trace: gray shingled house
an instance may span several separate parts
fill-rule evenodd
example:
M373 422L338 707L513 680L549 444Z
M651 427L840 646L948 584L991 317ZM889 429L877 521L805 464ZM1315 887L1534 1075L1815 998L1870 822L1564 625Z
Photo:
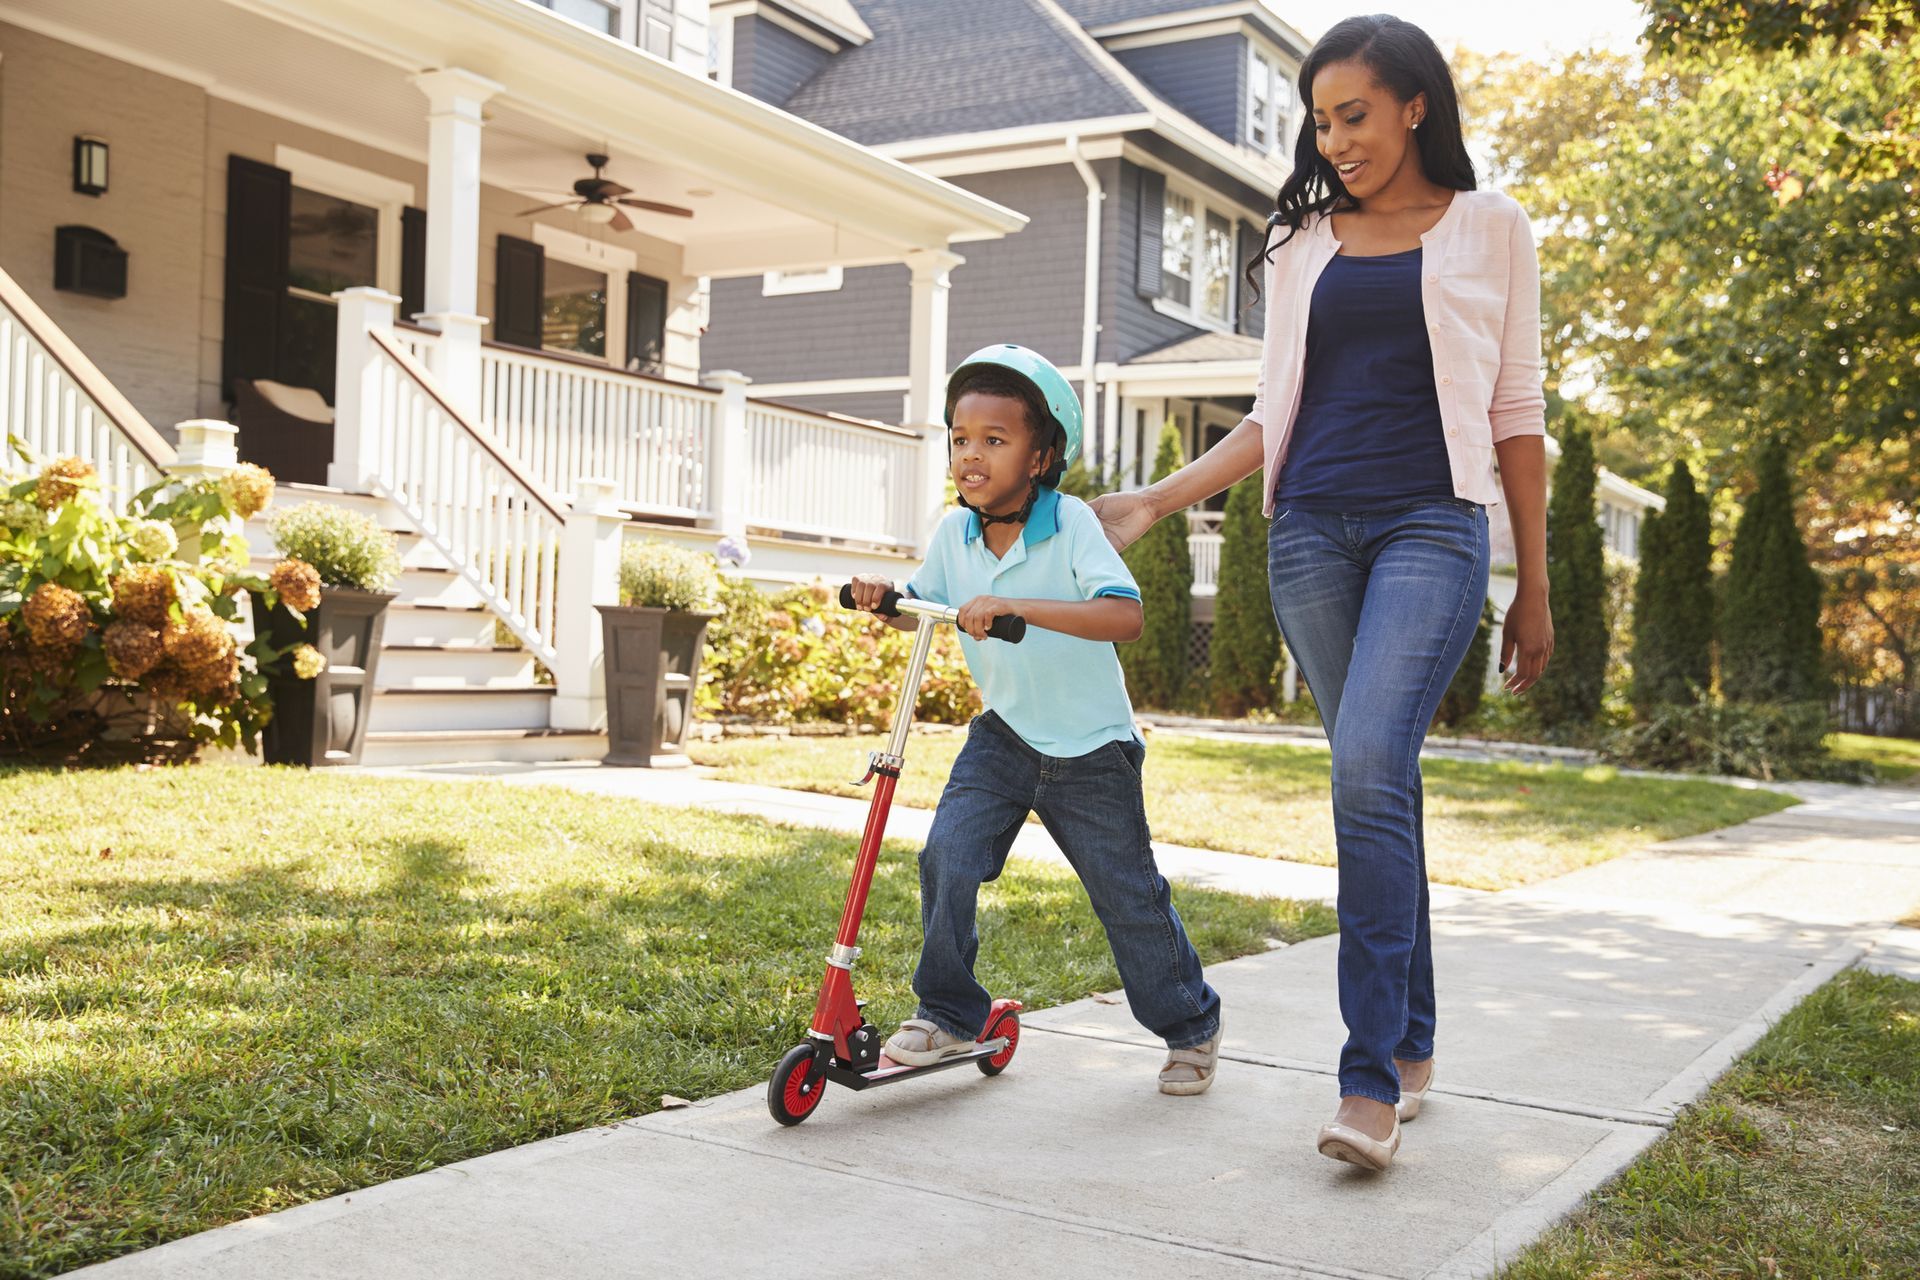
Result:
M716 71L736 88L1029 216L1028 226L1005 239L958 245L950 274L948 363L991 341L1019 341L1044 353L1084 390L1090 459L1125 485L1145 480L1162 422L1177 422L1191 454L1231 428L1252 405L1262 312L1246 305L1240 271L1257 247L1299 123L1292 82L1308 42L1262 0L718 0L712 6ZM908 386L909 270L899 265L780 273L714 281L702 366L748 373L756 393L805 407L900 422ZM1218 511L1192 514L1199 614L1210 616Z

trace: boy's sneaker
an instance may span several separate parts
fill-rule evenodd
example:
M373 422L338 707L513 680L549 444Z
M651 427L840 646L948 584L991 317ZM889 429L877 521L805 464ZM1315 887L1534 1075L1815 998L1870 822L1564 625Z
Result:
M918 1067L932 1065L945 1059L969 1052L977 1046L976 1040L951 1036L929 1020L911 1019L902 1023L899 1029L886 1043L883 1049L884 1056L900 1064Z

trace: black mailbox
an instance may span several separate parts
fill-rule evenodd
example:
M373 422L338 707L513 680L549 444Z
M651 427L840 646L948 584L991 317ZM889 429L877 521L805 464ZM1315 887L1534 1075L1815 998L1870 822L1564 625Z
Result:
M109 235L92 227L69 225L56 228L54 288L104 298L115 299L125 297L127 290L128 253Z

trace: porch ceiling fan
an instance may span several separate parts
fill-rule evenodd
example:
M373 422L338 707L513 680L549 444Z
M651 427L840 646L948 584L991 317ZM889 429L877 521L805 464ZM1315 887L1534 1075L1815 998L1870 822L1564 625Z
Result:
M609 156L599 153L587 153L585 159L594 169L593 176L575 181L573 185L574 198L523 211L515 216L522 217L563 208L576 208L583 219L624 232L633 229L633 224L621 205L675 217L693 217L693 211L683 207L631 197L631 189L603 176L600 171L609 163Z

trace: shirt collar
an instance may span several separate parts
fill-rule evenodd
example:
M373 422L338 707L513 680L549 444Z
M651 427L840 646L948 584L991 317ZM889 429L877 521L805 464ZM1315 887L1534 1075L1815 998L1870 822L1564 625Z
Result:
M1046 540L1058 532L1058 510L1060 495L1056 488L1043 484L1038 488L1029 516L1022 529L1022 542L1030 546ZM978 513L969 511L965 542L970 545L981 536L982 527Z

